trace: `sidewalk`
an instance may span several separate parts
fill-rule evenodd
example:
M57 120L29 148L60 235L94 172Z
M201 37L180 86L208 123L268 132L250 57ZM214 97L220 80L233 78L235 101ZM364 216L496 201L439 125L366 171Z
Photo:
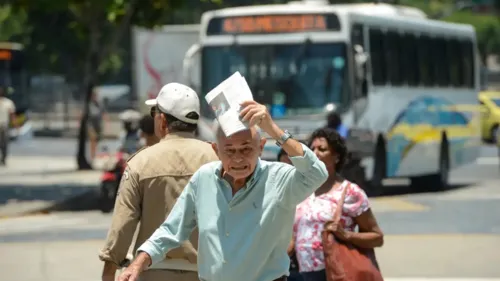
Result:
M59 120L52 121L48 123L42 120L32 120L33 131L34 137L52 137L73 138L77 138L79 133L79 129L80 123L78 120L70 120L66 122ZM122 130L122 123L117 120L112 120L104 126L103 131L102 138L107 139L114 139L118 138Z
M47 209L54 205L65 201L72 198L80 198L79 201L90 196L96 196L99 185L99 179L102 172L103 163L104 159L95 163L95 170L78 172L75 157L19 156L9 158L8 166L4 167L0 167L0 217L11 216L15 216Z
M499 281L500 271L497 265L500 259L492 245L497 245L500 237L490 236L481 237L465 236L448 236L438 237L389 235L383 248L377 249L377 257L386 281L421 280L461 280L466 281L486 280ZM21 243L0 243L0 252L10 254L0 255L0 272L3 272L2 281L28 280L33 281L82 281L99 280L103 264L98 258L99 249L103 246L105 240L98 240Z

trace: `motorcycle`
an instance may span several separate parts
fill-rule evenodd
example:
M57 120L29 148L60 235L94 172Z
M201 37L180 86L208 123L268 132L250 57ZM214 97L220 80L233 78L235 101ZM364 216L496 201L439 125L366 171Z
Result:
M99 206L101 211L104 213L108 213L112 211L114 207L114 203L116 199L117 193L118 188L124 171L126 167L126 162L128 158L128 154L122 151L119 151L108 160L105 166L104 172L101 177L100 182L101 182Z
M99 201L99 207L102 213L108 213L113 210L122 176L126 167L128 158L139 149L139 131L137 123L141 116L138 112L131 110L127 110L120 115L120 118L124 125L125 133L121 139L122 144L119 150L114 155L109 156L104 167L104 172L101 177L100 181L101 183Z

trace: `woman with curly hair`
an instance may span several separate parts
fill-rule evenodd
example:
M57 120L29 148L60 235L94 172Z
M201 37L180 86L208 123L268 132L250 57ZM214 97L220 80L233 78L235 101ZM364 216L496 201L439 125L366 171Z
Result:
M325 163L329 173L329 177L326 182L309 197L297 206L293 232L295 253L299 266L300 271L304 281L326 281L324 258L321 236L321 232L325 223L331 221L337 205L343 190L347 188L340 222L341 226L335 226L331 229L339 240L345 241L362 248L375 248L383 245L383 234L371 210L368 198L364 191L358 186L339 175L348 153L344 139L334 129L322 128L314 131L309 140L309 146L319 159Z

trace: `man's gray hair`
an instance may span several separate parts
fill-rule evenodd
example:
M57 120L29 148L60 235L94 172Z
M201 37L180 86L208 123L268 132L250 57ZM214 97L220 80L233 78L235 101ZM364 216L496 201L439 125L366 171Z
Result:
M213 127L212 127L216 137L216 142L219 138L220 135L225 136L225 135L217 119L214 119L213 123ZM259 126L254 126L255 129L258 135L259 139L262 137L262 131Z

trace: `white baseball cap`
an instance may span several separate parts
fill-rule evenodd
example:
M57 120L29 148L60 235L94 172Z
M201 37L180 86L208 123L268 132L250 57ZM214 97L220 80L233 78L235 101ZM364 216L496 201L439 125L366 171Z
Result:
M196 92L188 86L178 83L169 83L164 85L155 99L150 99L145 102L146 105L151 106L157 106L163 112L169 114L182 121L187 123L194 124L198 124L198 119L194 119L186 117L187 113L194 112L200 115L200 104L198 96Z

